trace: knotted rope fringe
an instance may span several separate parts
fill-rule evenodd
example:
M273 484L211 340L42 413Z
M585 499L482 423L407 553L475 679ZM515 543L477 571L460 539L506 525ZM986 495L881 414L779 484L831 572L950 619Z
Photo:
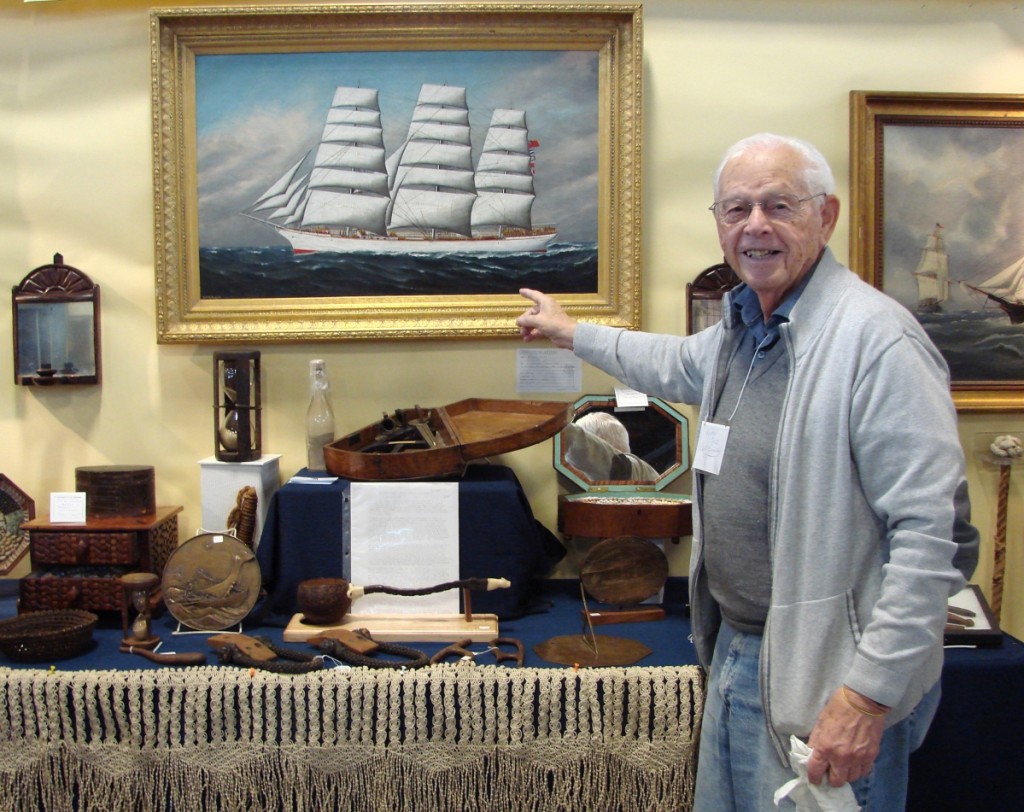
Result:
M294 676L227 668L70 672L0 669L0 798L5 808L90 812L102 810L236 810L393 809L568 810L683 810L691 806L695 768L696 722L703 708L700 670L691 666L643 669L520 669L442 665L413 671L333 669Z

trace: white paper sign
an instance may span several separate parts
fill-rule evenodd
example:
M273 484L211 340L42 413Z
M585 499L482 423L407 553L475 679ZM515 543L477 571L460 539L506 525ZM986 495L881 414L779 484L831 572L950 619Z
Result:
M518 349L517 354L517 374L516 389L517 393L530 392L580 392L582 388L582 361L569 350L559 349Z
M616 402L615 411L645 411L649 404L649 400L647 395L636 390L626 387L616 387L614 388Z
M358 586L382 585L407 589L427 587L459 579L458 482L385 482L375 483L353 482L351 488L351 583ZM459 589L453 589L432 595L414 597L372 594L357 598L350 609L352 614L459 614Z
M52 492L50 496L50 522L55 523L65 523L82 524L86 523L86 492Z

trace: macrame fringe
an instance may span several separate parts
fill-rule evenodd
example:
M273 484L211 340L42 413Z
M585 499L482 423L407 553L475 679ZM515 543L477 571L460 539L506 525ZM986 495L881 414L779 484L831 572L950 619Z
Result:
M334 670L294 676L220 668L54 673L0 669L0 807L65 812L238 811L479 809L500 812L683 810L691 807L695 774L696 724L704 703L699 671L696 667L580 670L440 666L416 671Z

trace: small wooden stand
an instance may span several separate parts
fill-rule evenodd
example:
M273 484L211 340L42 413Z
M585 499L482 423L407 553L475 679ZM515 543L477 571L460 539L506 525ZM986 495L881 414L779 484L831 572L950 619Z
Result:
M468 619L465 614L409 615L348 615L340 622L324 626L305 623L302 613L294 615L283 633L283 641L288 642L304 642L329 629L343 629L348 630L367 629L375 640L383 642L449 642L468 639L472 642L487 642L498 636L498 616L491 614L477 614Z

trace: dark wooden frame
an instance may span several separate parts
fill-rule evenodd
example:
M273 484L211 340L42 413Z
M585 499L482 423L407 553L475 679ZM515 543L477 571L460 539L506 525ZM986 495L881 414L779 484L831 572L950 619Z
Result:
M43 386L57 384L100 384L102 376L102 366L100 316L100 288L82 271L64 263L61 254L55 254L52 264L40 266L29 273L12 291L14 363L14 379L17 384ZM73 372L50 366L47 370L38 369L32 375L19 373L21 352L19 322L20 306L65 304L69 305L78 303L92 304L92 323L93 351L95 367L92 375Z

